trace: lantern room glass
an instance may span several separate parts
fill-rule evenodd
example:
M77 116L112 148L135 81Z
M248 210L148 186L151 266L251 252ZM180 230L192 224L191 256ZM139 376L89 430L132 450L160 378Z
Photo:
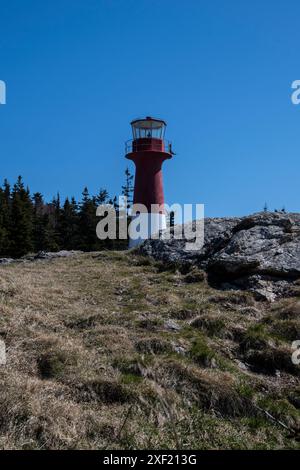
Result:
M158 120L159 119L145 118L147 119L136 120L131 123L132 127L133 137L134 140L142 138L149 138L160 139L160 140L164 139L166 125L164 121Z

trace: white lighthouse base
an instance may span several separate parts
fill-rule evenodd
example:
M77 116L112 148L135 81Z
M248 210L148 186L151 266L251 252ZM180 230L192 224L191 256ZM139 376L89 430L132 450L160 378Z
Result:
M150 238L159 238L159 232L167 228L166 221L166 215L159 213L141 213L133 217L130 223L129 228L129 248L135 247L141 244L146 240Z

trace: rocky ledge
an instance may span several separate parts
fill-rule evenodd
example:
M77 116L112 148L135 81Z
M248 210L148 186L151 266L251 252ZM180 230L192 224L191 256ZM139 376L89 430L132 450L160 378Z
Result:
M26 255L21 258L13 259L15 258L0 258L0 265L4 265L14 263L18 263L30 261L47 260L51 260L57 258L64 258L76 255L77 254L82 253L81 251L69 250L71 251L65 250L60 250L62 251L55 252L51 252L41 251L36 254L32 254Z
M273 301L276 297L292 295L298 292L300 273L300 213L263 212L240 218L207 218L204 222L204 245L195 251L190 251L186 249L187 238L177 239L178 234L185 229L185 233L189 233L195 226L196 222L180 226L175 226L173 238L168 239L167 232L163 232L161 238L156 240L147 240L139 249L142 254L150 256L165 263L196 266L207 272L208 280L213 286L225 289L240 289L253 291L257 298Z

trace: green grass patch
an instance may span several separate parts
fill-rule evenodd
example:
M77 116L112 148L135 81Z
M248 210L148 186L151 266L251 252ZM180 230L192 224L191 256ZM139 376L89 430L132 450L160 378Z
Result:
M270 337L266 330L265 325L260 323L256 324L250 326L243 335L243 337L240 346L241 350L257 349L261 349L267 346Z
M189 354L193 361L200 365L205 366L209 366L214 358L215 358L215 354L214 352L208 345L205 338L203 336L199 335L192 343L191 350L190 348Z
M136 384L142 382L143 378L143 377L140 376L133 373L123 373L121 376L121 382L126 385L132 384Z
M220 336L225 327L225 323L222 319L218 318L201 317L201 316L193 320L191 324L194 328L197 328L205 332L210 336Z

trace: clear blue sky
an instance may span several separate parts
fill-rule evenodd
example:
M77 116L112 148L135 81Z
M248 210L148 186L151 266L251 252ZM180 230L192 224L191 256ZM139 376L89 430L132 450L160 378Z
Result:
M166 202L205 203L207 216L239 215L261 210L266 200L271 208L284 206L291 211L300 211L300 165L299 152L300 106L291 105L291 82L300 78L299 54L300 34L300 3L296 0L210 0L25 0L0 1L0 78L7 83L7 104L0 107L0 122L1 180L6 176L12 183L20 173L33 191L41 191L48 200L59 190L63 198L67 195L79 197L85 184L93 194L101 186L107 187L111 194L119 194L125 168L124 141L132 137L129 123L132 118L151 115L167 119L168 125L166 137L172 140L177 156L163 165Z

